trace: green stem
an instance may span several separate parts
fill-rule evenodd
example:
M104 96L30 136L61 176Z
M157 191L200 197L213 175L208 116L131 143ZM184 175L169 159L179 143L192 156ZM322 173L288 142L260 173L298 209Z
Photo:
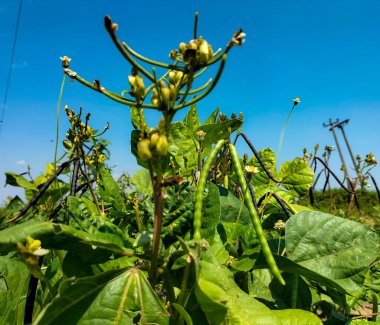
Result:
M106 16L104 22L105 20L105 26L110 35L112 40L121 53L129 63L144 75L152 82L154 82L154 77L146 70L132 58L121 42L120 42L116 36L115 31L112 26L112 22L110 17Z
M63 92L66 76L65 72L63 75L63 78L61 84L58 100L56 114L56 130L55 145L54 156L54 160L53 167L54 165L54 170L56 169L57 157L58 150L59 134L60 114L60 110Z
M224 54L218 71L213 82L211 83L209 88L207 88L205 92L200 95L199 96L192 99L187 102L185 102L174 107L175 110L177 110L193 104L204 98L211 92L218 82L220 78L223 71L226 60L226 55Z
M157 269L158 261L158 255L163 222L164 203L165 203L163 190L162 183L162 178L161 165L162 164L158 163L157 170L157 175L158 176L154 177L153 172L153 167L151 163L149 163L149 167L152 183L153 188L154 206L155 207L154 216L153 244L151 262L151 266L149 272L149 276L151 283L155 284L156 278Z
M291 308L293 309L297 308L297 299L298 293L299 275L297 274L293 274L292 292L291 293Z
M192 258L190 254L186 257L186 263L184 272L181 284L181 291L178 298L178 305L179 303L182 307L183 305L185 296L186 288L187 290L187 285L190 273L190 269L192 260Z
M283 141L284 136L287 125L289 120L296 105L294 103L293 106L290 111L288 115L286 120L285 121L284 125L281 131L280 137L278 150L277 153L277 159L279 158L280 152L282 147Z
M229 148L232 162L239 180L246 204L250 214L252 221L252 223L255 229L263 254L272 273L279 281L281 284L285 285L285 282L277 266L269 246L259 218L254 207L253 203L243 172L236 149L233 144L229 144Z
M122 44L126 51L128 51L130 54L144 62L160 67L177 71L186 72L187 72L187 68L171 64L168 64L153 60L145 57L141 55L133 50L124 42Z
M196 193L195 207L194 212L194 219L193 223L194 231L193 238L197 240L201 239L200 229L201 230L202 215L203 197L209 172L210 173L211 165L219 151L221 150L224 145L224 140L219 140L209 155L202 169L199 180Z

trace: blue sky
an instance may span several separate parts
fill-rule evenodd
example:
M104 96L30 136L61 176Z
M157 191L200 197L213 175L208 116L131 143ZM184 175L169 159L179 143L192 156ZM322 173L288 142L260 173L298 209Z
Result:
M267 146L277 149L282 126L295 97L300 97L301 101L288 124L280 157L281 162L300 156L304 147L311 151L315 144L335 146L332 135L322 124L330 119L350 119L346 132L355 154L373 153L379 158L380 118L380 28L378 17L380 2L375 0L263 1L135 1L68 0L64 1L24 0L4 122L0 136L0 203L6 196L19 192L8 186L4 188L4 171L24 172L28 163L35 177L42 171L46 162L52 161L54 150L56 107L62 75L59 57L65 55L72 57L71 68L89 80L100 79L105 88L118 92L128 88L128 76L130 68L113 45L103 26L103 17L109 14L119 25L118 36L137 51L157 60L168 61L168 53L182 41L187 42L192 38L194 12L199 11L199 33L216 49L224 46L239 26L248 34L244 46L230 50L222 79L209 97L197 106L202 120L217 106L226 114L242 111L245 115L244 130L258 150ZM131 129L128 107L120 105L78 84L66 82L62 105L67 104L75 110L82 106L84 111L92 113L91 124L101 130L108 120L111 127L106 136L111 142L111 163L115 165L115 175L127 171L132 174L138 169L130 153L129 136ZM0 102L2 106L11 53L18 7L17 0L0 1ZM62 114L60 143L66 131L67 125ZM336 151L331 163L339 170L340 164ZM153 114L149 120L152 126L156 125L157 115ZM241 144L238 148L241 155L249 150ZM375 168L374 175L379 180L379 168ZM351 161L346 153L346 162Z

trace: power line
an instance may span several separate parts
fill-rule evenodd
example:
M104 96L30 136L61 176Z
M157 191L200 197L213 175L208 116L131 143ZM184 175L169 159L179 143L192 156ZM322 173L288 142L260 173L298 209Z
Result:
M17 17L16 26L13 43L11 55L11 58L8 71L8 75L7 77L5 90L3 103L0 121L0 136L1 134L2 128L4 121L5 110L6 108L7 103L10 84L12 74L14 58L16 46L19 27L20 20L22 9L22 0L20 0Z

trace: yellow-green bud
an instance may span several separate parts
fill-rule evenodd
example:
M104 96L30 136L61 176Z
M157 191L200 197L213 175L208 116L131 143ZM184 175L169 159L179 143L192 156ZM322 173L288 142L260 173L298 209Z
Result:
M191 40L189 43L188 48L191 49L196 50L198 49L198 45L196 40Z
M163 156L167 154L168 148L168 141L166 135L160 135L157 142L156 146L156 150L159 155Z
M86 128L86 136L91 137L94 133L94 131L92 127L88 126Z
M75 136L74 141L73 139L73 143L77 146L78 146L82 143L81 142L78 136Z
M152 154L150 150L150 140L148 139L143 139L139 141L137 146L139 159L140 158L144 161L148 160L152 158Z
M170 100L174 102L177 100L177 93L176 89L174 85L170 84L169 86L170 94Z
M206 64L208 60L209 54L209 50L207 41L202 38L200 38L199 41L199 63L202 64Z
M151 101L153 105L158 105L159 103L158 94L157 89L153 89L152 92L152 94Z
M187 47L187 44L183 42L182 41L179 45L179 49L181 54L183 54Z
M165 86L166 87L161 87L161 91L162 99L163 103L167 106L169 104L170 98L170 92L169 88Z
M155 147L157 143L159 138L159 134L156 132L152 134L151 137L150 142L151 140L151 144L154 148Z
M98 160L99 163L104 163L106 160L107 159L105 155L104 154L100 154L102 155L99 155Z
M66 149L71 149L72 147L72 143L67 140L65 140L64 139L63 144Z

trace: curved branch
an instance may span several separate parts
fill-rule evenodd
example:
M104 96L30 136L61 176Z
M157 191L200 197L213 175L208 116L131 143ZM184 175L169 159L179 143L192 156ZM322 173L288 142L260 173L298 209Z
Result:
M149 64L151 64L160 67L177 71L182 71L180 72L188 73L188 69L185 67L183 67L171 64L168 64L150 59L143 56L133 50L124 42L123 41L122 45L126 51L138 59Z
M197 97L192 99L187 102L181 104L174 107L175 110L179 110L180 109L191 105L206 97L214 88L218 82L220 78L224 68L226 60L226 55L223 55L223 57L219 68L214 80L213 81L210 85L208 89L203 93Z
M275 179L273 175L270 172L265 164L262 160L260 156L248 138L244 133L241 133L236 136L242 136L245 141L250 148L256 158L262 167L267 176L273 181L278 184L282 182L280 181Z
M86 80L80 76L75 72L71 70L66 68L64 71L71 79L74 79L89 88L103 94L113 100L123 104L126 105L135 107L137 106L137 102L127 99L111 91L106 90L105 88L101 86L99 81L95 81L94 83L91 83ZM141 106L144 108L153 109L158 109L157 105L142 104Z
M134 67L144 75L152 82L154 82L154 77L145 69L137 62L131 57L129 53L124 47L117 37L116 38L115 30L112 25L113 25L110 16L105 16L104 21L106 29L110 35L112 40L121 53L127 61L131 63L133 67Z
M11 223L19 219L24 215L25 215L30 208L36 204L52 183L74 160L77 160L77 158L73 158L61 164L53 176L52 176L42 185L40 189L33 197L28 203L19 213L19 214L6 221L6 223Z
M376 190L379 202L380 204L380 192L374 177L373 177L371 173L367 173L370 177L373 183Z
M344 186L344 185L339 179L336 175L326 164L322 159L316 156L315 155L314 160L317 160L323 164L323 165L334 178L343 189L349 193L351 193L353 192Z

